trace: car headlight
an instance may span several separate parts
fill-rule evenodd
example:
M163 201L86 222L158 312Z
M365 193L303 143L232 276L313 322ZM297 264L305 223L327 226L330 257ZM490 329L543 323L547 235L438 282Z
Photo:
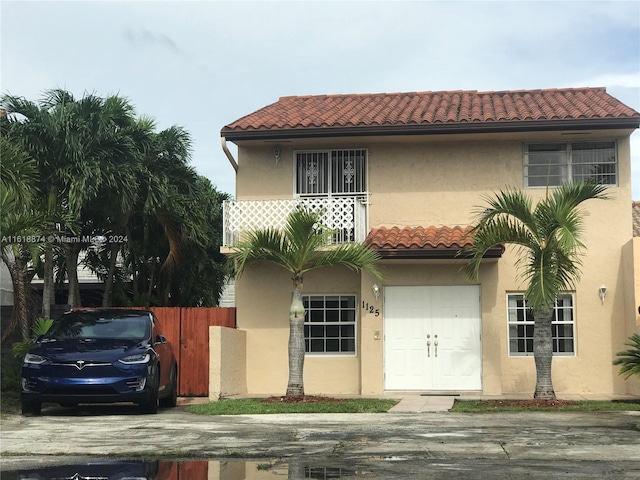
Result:
M148 363L150 359L150 355L147 353L139 353L141 354L136 354L123 357L118 360L120 362L126 364L139 364Z
M28 353L27 353L24 358L24 363L29 364L39 365L43 364L47 362L46 358L36 354Z

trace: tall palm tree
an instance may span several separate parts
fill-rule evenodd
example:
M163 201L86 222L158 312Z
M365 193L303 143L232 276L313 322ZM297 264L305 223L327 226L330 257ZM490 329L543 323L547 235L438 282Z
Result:
M14 307L12 311L11 322L3 334L4 339L18 326L23 340L28 339L30 332L30 284L28 261L38 253L41 236L40 225L42 218L33 207L33 201L38 192L36 188L38 174L35 161L11 138L12 128L6 117L1 117L0 122L0 184L2 188L0 195L0 230L2 234L0 245L0 256L8 269L12 283Z
M289 313L290 336L288 349L289 359L289 376L286 394L295 396L304 395L303 370L305 352L304 331L304 321L305 313L302 296L304 273L324 267L345 266L356 271L364 270L381 279L381 275L376 265L378 253L358 243L344 244L332 248L328 246L335 231L320 225L320 213L301 208L295 210L290 214L283 232L273 228L249 232L246 241L240 242L234 250L231 257L236 263L236 272L239 276L250 263L263 261L273 263L287 270L292 276L294 288Z
M528 283L525 295L527 306L532 309L534 317L534 357L536 368L536 384L534 397L542 399L556 399L551 374L552 353L552 319L555 300L562 292L573 288L580 275L581 251L584 246L580 239L582 232L583 217L578 207L588 199L606 199L605 186L590 182L563 184L551 192L532 209L532 199L520 191L510 189L502 191L493 198L487 197L488 206L481 211L477 223L472 231L473 245L467 252L473 256L465 268L469 280L477 280L482 258L489 248L502 244L514 245L518 252L517 266L522 276Z

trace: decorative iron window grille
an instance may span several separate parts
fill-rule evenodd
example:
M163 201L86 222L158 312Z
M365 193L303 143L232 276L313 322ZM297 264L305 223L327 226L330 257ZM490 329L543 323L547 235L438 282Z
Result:
M363 149L347 149L343 150L303 151L296 152L296 195L315 195L322 196L358 194L364 194L366 190L366 162L367 152Z

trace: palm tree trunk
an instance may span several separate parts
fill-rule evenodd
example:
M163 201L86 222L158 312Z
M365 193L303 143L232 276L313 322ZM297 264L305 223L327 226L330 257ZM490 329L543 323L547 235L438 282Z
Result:
M68 280L68 289L69 287L67 303L69 308L75 308L80 306L78 279L77 268L80 245L73 243L63 244L64 249L66 268Z
M12 282L13 294L13 307L11 320L7 329L3 332L2 339L5 340L13 331L17 327L19 327L22 341L26 341L30 336L30 317L29 313L30 297L30 288L27 280L26 269L27 267L23 259L18 255L12 255L14 259L10 259L6 252L2 252L2 259L8 268Z
M116 266L117 255L119 247L117 243L114 242L110 244L110 250L109 267L104 286L104 292L103 296L102 307L111 307L113 300L113 289Z
M556 398L552 382L552 358L553 353L552 334L552 321L553 309L546 307L534 313L534 357L536 368L536 385L534 397L538 399L553 400Z
M53 261L53 247L51 243L47 242L44 247L45 248L44 269L44 277L42 303L42 316L45 320L51 318L51 307L54 289L53 286L53 272L54 268Z
M289 357L289 377L286 394L288 396L299 396L304 395L303 374L303 370L305 354L304 329L304 324L305 312L302 299L302 281L296 281L291 303L289 320L290 326L290 331L288 351Z

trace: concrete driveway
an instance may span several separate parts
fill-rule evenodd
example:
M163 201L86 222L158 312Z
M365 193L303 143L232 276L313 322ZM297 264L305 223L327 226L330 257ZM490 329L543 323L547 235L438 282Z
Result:
M60 462L67 458L87 457L100 458L160 457L218 459L232 458L259 459L303 458L346 465L365 464L371 470L393 462L393 476L386 472L382 475L367 478L414 478L412 472L449 464L468 473L463 478L500 478L508 468L510 478L520 478L518 472L537 478L640 478L640 412L516 412L478 414L432 413L246 415L242 416L202 416L187 413L183 407L162 411L157 415L139 415L135 406L88 406L73 410L55 407L47 409L41 417L8 416L1 421L0 447L2 471L44 462Z

